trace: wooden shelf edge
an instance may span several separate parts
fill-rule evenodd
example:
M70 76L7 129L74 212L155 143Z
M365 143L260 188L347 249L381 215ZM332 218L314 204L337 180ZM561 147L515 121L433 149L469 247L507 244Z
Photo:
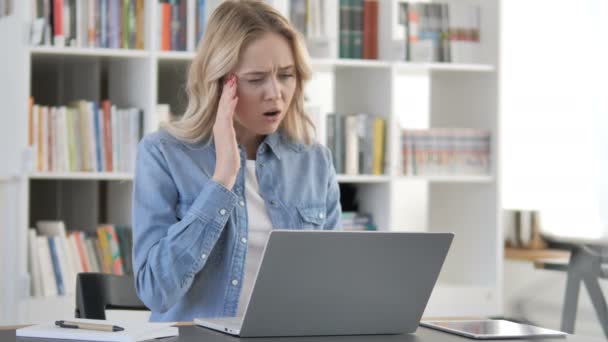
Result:
M553 249L531 249L509 248L505 248L505 258L509 260L515 260L535 262L547 259L566 259L570 257L570 252L565 250Z

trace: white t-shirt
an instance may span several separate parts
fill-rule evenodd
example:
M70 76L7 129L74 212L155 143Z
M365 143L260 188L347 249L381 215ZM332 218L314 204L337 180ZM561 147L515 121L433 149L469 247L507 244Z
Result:
M263 198L261 197L255 169L255 160L247 160L245 174L245 193L247 206L248 224L247 250L244 279L238 306L237 316L241 317L243 316L252 291L253 284L261 259L264 248L269 234L272 229L272 223L268 215Z

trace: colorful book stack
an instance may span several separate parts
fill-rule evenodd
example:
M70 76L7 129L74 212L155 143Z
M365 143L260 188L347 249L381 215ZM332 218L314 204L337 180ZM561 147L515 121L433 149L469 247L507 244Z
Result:
M58 47L68 46L73 47L119 48L126 49L144 49L145 31L145 0L36 0L32 9L32 23L30 41L31 45L52 45Z
M136 108L126 109L118 109L107 100L102 101L100 106L97 102L90 102L82 100L72 102L69 106L53 107L37 105L31 97L29 112L29 144L33 153L33 169L42 172L130 172L134 170L135 157L138 143L142 136L143 128L143 114L141 110Z
M378 19L379 5L378 0L339 0L339 58L370 59L378 59Z
M357 174L376 175L384 175L385 151L386 121L384 119L367 114L344 115L335 113L327 115L327 145L332 151L334 166L338 174L359 175Z
M371 214L367 213L347 212L343 212L341 218L342 230L347 231L373 231L378 230L373 220L373 216Z
M405 175L489 175L491 171L491 133L485 130L453 128L449 129L436 128L428 130L403 130L401 139L402 147L403 169Z
M471 63L478 62L480 45L480 9L478 5L459 3L442 4L438 3L400 3L399 22L405 29L406 52L404 57L406 61L421 62L440 62Z
M31 283L31 295L37 297L44 297L71 294L75 293L76 275L83 272L102 272L120 275L127 274L132 274L132 232L130 227L117 227L107 224L99 226L96 231L96 235L90 235L78 230L67 231L63 221L37 221L36 228L30 228L28 236L28 266Z

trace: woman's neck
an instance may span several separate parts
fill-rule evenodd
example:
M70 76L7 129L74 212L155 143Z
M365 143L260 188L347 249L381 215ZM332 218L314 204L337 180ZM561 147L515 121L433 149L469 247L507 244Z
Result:
M264 135L256 135L245 133L237 134L237 139L240 144L245 147L246 152L247 156L247 159L251 160L255 160L257 153L257 149L264 139Z

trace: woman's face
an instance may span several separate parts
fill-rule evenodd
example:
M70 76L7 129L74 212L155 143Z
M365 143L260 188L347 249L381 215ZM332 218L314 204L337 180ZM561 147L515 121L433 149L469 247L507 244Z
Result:
M244 133L255 136L271 134L276 131L284 117L293 97L296 87L296 72L292 52L288 41L282 36L276 33L266 33L258 39L251 42L244 50L239 64L234 71L237 77L237 90L238 102L235 114L237 133Z

